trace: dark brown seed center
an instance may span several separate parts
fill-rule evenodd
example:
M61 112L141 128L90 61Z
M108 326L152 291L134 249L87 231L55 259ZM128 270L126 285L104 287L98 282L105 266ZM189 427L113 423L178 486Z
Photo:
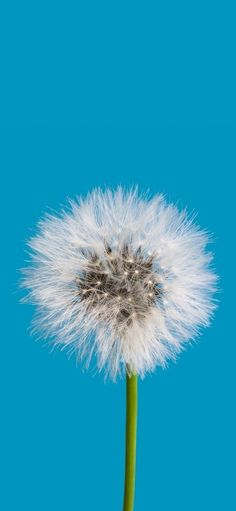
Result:
M116 310L116 318L119 323L122 322L129 324L136 315L140 317L146 314L150 308L162 294L162 285L158 281L157 276L153 269L153 256L144 257L140 248L134 253L126 244L121 251L112 250L109 246L105 246L104 255L101 259L95 253L87 255L88 263L84 271L77 277L76 281L78 296L87 308L88 312L94 308L106 303L108 312L110 307Z

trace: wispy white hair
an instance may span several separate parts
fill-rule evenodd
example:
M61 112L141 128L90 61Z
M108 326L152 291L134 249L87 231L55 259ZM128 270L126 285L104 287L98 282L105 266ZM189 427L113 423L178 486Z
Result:
M38 225L38 233L29 242L31 258L31 265L24 270L23 286L28 289L28 297L37 307L38 312L33 326L43 337L51 339L55 344L74 350L79 359L83 358L89 363L93 354L96 356L98 369L104 369L113 378L127 369L141 376L154 369L157 365L164 366L169 358L173 358L198 332L200 327L208 325L215 306L213 296L215 289L216 277L211 268L212 255L206 251L209 236L192 222L185 211L180 212L173 204L167 204L162 194L150 199L138 195L137 189L125 190L119 187L116 191L96 189L86 197L71 201L69 210L57 215L47 215Z

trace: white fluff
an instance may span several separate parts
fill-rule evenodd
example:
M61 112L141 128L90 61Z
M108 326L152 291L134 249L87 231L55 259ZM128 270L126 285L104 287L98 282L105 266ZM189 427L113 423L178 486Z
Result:
M113 379L127 368L143 377L147 371L153 371L157 365L165 366L167 359L172 358L198 333L200 327L208 325L215 306L213 296L215 289L216 277L210 266L212 255L205 250L208 239L206 232L200 230L188 217L185 211L181 212L172 204L167 204L161 194L150 200L139 196L135 188L127 192L119 188L115 191L95 190L85 198L70 203L69 211L63 211L60 216L47 215L38 225L38 234L29 241L31 251L32 265L24 271L23 286L29 290L28 297L39 309L33 327L45 337L51 338L55 344L72 349L89 363L93 354L97 357L98 369L104 369ZM91 271L94 279L96 268L91 269L91 254L95 254L109 279L108 294L102 284L100 291L90 288L82 290L81 285L91 281ZM142 278L138 279L137 261L121 274L124 263L124 255L120 255L124 247L128 247L128 256L130 261L141 253L139 261ZM108 245L119 267L114 277L108 254L103 251ZM159 296L148 295L148 287L154 278L161 291ZM150 272L146 272L145 261L151 258L153 262ZM133 272L127 284L125 273ZM121 308L124 315L120 321ZM82 299L85 295L93 298ZM117 296L122 288L122 296Z

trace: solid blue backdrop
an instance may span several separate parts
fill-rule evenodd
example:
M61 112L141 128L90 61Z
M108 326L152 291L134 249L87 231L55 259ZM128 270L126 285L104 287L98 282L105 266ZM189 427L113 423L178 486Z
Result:
M128 3L28 2L6 2L1 9L1 79L0 112L2 240L1 256L2 320L1 365L2 413L1 426L3 485L1 496L3 511L122 510L123 492L125 387L124 381L104 383L103 376L81 371L74 358L68 360L64 352L50 352L50 348L34 341L27 330L33 314L33 307L19 305L19 270L25 263L25 240L34 232L35 224L47 208L58 210L67 198L86 193L95 186L138 184L141 191L148 188L151 193L164 192L168 199L199 213L198 222L214 234L215 267L220 275L219 307L211 328L173 364L140 382L138 432L136 510L180 511L231 510L236 506L233 488L234 437L235 347L234 339L235 262L233 210L234 192L236 116L235 91L235 34L233 6L230 2L207 2Z

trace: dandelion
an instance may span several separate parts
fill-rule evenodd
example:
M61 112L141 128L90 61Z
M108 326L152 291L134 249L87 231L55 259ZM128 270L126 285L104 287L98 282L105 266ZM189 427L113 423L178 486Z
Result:
M167 204L162 194L149 200L139 195L136 189L126 191L119 187L115 192L95 190L86 197L70 203L70 208L59 215L48 215L39 223L38 232L29 242L32 265L24 270L23 285L28 291L28 299L36 305L38 312L32 328L55 344L73 351L79 359L85 359L87 366L95 354L98 368L115 380L118 375L126 375L127 389L126 464L124 511L133 510L135 466L137 401L137 379L159 366L165 367L169 359L174 359L198 333L200 328L208 325L215 307L213 296L216 285L216 277L211 268L212 255L206 251L208 236L206 232L199 229L185 211L180 212L173 204Z

